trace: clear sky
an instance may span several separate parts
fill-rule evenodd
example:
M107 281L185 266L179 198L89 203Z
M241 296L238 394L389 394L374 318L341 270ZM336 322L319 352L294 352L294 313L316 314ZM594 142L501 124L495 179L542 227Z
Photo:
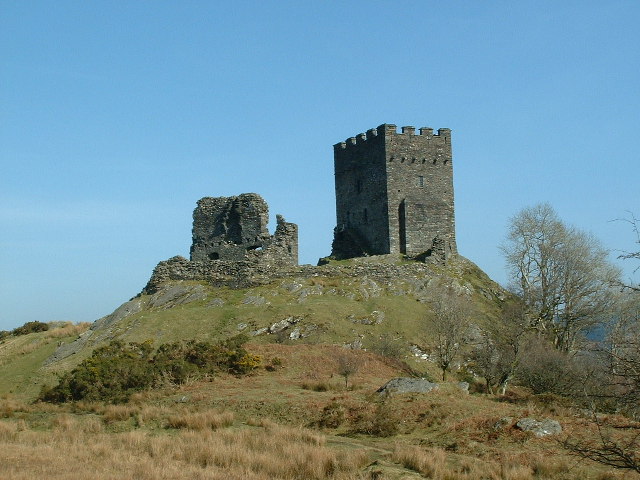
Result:
M179 254L187 257L191 240L191 214L199 197L258 192L269 202L272 219L277 212L299 225L301 263L313 263L329 253L335 219L332 145L382 123L452 129L458 250L502 284L507 278L499 249L510 217L525 206L549 201L566 222L593 233L610 249L633 249L633 236L628 224L611 221L631 211L640 216L640 4L637 0L439 1L150 1L40 1L0 0L0 329L9 329L31 320L94 321L141 291L157 262ZM621 265L631 276L632 264Z

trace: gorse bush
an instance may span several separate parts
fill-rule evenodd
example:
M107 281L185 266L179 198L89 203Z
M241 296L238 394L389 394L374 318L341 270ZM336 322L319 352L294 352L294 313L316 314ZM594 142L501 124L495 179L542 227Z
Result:
M32 321L26 323L20 327L15 328L11 333L15 336L24 335L31 333L46 331L49 329L49 324L37 321Z
M165 383L181 384L192 378L196 378L223 372L241 375L249 373L260 365L261 358L248 353L243 346L246 340L245 336L237 336L218 343L199 342L193 341L163 344L154 352L152 341L124 343L116 340L95 350L91 356L79 364L75 369L62 375L57 386L51 388L43 387L38 400L56 403L81 400L117 403L126 402L133 393Z

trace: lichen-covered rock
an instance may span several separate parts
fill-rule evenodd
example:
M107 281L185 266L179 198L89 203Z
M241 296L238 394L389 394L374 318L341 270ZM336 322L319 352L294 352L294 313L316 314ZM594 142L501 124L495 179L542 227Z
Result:
M533 418L522 418L516 423L516 427L521 430L526 432L530 432L534 434L538 437L541 437L549 435L556 435L562 432L562 428L559 422L550 419L546 419L539 421Z
M437 384L421 378L399 377L391 380L377 390L378 393L427 393L439 388Z
M207 306L212 307L219 307L224 306L225 303L223 299L219 298L213 298L207 305Z
M288 328L294 324L298 323L299 319L294 317L289 317L282 320L271 325L268 329L269 333L277 333Z
M468 394L469 392L469 388L470 386L468 382L462 381L460 382L458 382L457 385L458 389L464 393Z

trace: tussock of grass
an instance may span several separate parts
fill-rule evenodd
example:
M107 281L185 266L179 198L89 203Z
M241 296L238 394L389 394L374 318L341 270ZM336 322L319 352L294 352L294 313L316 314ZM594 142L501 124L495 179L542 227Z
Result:
M216 430L222 428L231 426L234 420L234 416L233 412L220 412L209 410L209 411L194 413L187 413L180 415L170 416L167 421L168 427L178 429L205 430Z
M110 423L120 421L124 421L136 415L140 411L139 407L128 405L108 405L104 407L102 414L105 423Z
M30 431L19 432L14 422L0 422L0 477L18 480L37 478L46 470L48 479L92 478L97 480L122 478L122 472L127 472L126 477L146 480L188 478L207 479L287 480L296 478L313 480L328 479L354 479L360 477L357 473L368 461L366 455L357 451L338 451L325 447L323 437L309 430L285 427L266 422L267 426L214 432L209 429L184 430L176 435L151 435L142 431L134 431L118 434L107 434L87 428L66 429L69 420L63 416L55 423L54 432Z
M393 455L393 460L403 465L404 467L417 472L429 478L441 478L446 469L446 453L441 449L425 449L415 446L396 446Z
M45 338L57 338L72 337L77 336L89 329L92 323L88 322L83 322L76 324L69 322L65 322L64 324L56 328L51 328L44 333Z

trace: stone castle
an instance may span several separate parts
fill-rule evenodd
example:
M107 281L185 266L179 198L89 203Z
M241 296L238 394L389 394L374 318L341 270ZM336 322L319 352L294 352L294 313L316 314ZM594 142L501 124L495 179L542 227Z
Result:
M332 249L332 258L339 259L386 254L403 254L413 259L442 263L457 253L455 237L451 135L450 129L439 129L436 135L431 128L420 128L417 135L414 127L402 127L402 133L396 133L396 125L385 124L335 145L334 154L337 222ZM178 256L159 263L143 292L151 293L166 280L206 280L214 284L243 285L260 276L265 277L298 265L298 227L277 214L277 226L273 236L267 230L268 206L255 192L231 197L206 197L199 200L193 214L192 244L189 259Z
M334 145L334 158L337 222L331 256L338 259L370 255L400 253L412 257L437 255L446 257L456 253L451 136L451 130L442 128L435 135L432 128L420 128L417 135L414 127L402 126L402 133L396 133L396 125L385 124Z

